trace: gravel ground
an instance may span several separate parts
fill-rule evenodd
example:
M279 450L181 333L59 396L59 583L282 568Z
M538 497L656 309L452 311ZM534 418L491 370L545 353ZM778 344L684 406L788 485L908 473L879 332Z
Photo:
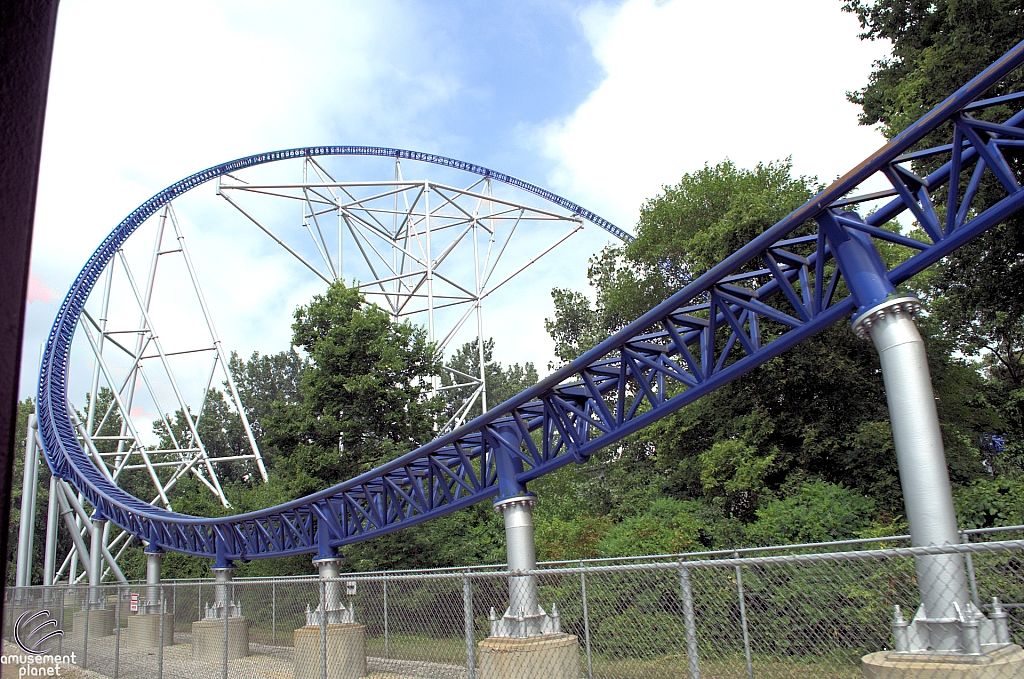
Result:
M121 634L118 679L223 679L223 664L194 661L192 657L190 633L177 632L175 636L175 645L163 648L163 672L158 671L158 650L144 651L127 648L127 634ZM227 679L294 679L294 649L290 646L277 646L249 643L250 655L228 663ZM369 679L468 679L465 667L424 662L368 657ZM75 650L79 663L78 667L62 668L61 676L87 678L101 676L114 677L115 635L89 640L86 666L82 666L82 649L65 643L63 654Z

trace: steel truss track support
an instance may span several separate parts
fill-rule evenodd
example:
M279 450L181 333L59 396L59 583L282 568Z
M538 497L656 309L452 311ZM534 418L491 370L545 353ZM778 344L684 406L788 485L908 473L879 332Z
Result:
M74 485L103 515L133 535L178 552L224 560L310 554L318 550L317 523L325 523L336 548L424 522L500 494L496 464L505 454L525 465L514 477L521 485L568 464L585 462L595 451L611 445L777 357L856 310L867 312L890 300L893 288L1024 208L1024 190L999 149L1024 147L1024 91L982 100L983 96L1024 62L1024 40L922 118L810 200L649 311L539 383L461 427L371 471L310 496L241 516L199 519L144 506L104 477L76 437L68 405L66 377L73 338L91 290L129 235L173 199L202 184L244 168L272 161L327 155L378 155L422 159L462 169L469 166L434 156L360 147L310 147L250 156L197 173L167 188L133 211L92 255L61 308L43 356L37 405L40 438L51 470ZM912 249L913 254L890 270L880 269L877 251L862 247L853 232ZM886 230L884 225L909 209L927 234L919 240ZM922 157L948 157L948 161L926 177L918 177L905 166ZM978 187L991 173L1006 193L995 202L977 199ZM891 191L850 195L879 171L894 185ZM995 106L1008 106L1015 112L1001 124L984 122L971 114ZM931 133L952 131L952 143L915 151ZM519 428L518 446L495 443L499 427ZM864 220L839 208L864 204L867 210L891 197ZM472 166L477 173L521 187L523 183ZM337 211L337 201L327 200L323 209ZM537 193L563 206L556 195ZM816 234L804 228L818 219ZM942 190L944 205L932 200Z
M490 612L490 636L524 638L561 633L559 614L554 606L549 616L540 605L536 576L528 574L536 569L534 529L532 511L537 502L536 496L515 478L523 472L523 463L518 454L523 441L522 435L517 427L499 425L491 431L495 444L493 453L497 471L500 491L493 504L494 510L503 516L506 536L507 564L509 572L509 607L499 620L493 607Z
M82 535L82 529L76 521L75 516L87 527L85 533L89 535L91 543L95 548L96 542L95 533L100 533L98 554L120 583L128 584L126 579L109 550L103 543L102 535L104 519L92 520L65 481L58 479L52 486L56 493L59 510L71 535L74 545L74 552L76 552L85 572L89 577L91 586L98 585L103 572L94 567L95 563L90 549L86 547ZM74 579L68 581L73 583Z
M886 269L876 248L867 234L847 228L835 218L860 221L858 214L828 212L818 219L832 246L835 258L858 306L851 328L862 339L870 338L879 354L906 512L913 546L936 546L958 544L960 540L947 465L924 344L913 318L922 308L916 297L900 295L886 277ZM897 609L893 626L899 652L980 653L980 643L997 644L996 626L971 604L963 554L946 554L914 557L921 604L912 622L907 623Z

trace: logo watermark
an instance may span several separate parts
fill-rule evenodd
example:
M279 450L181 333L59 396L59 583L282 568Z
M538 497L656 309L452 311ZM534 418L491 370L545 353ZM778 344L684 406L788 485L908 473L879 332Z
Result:
M58 626L57 621L51 617L50 611L45 609L37 612L26 611L20 615L14 626L13 634L15 643L25 653L0 655L0 665L18 665L18 677L60 676L60 664L76 664L75 652L65 655L53 654L47 642L56 637L63 637L64 633Z
M18 646L27 653L34 655L45 655L47 650L41 648L44 643L55 636L63 637L64 633L58 626L57 621L51 617L49 610L44 609L35 613L28 611L23 612L16 622L14 629L14 639ZM33 629L29 630L32 624L39 624Z

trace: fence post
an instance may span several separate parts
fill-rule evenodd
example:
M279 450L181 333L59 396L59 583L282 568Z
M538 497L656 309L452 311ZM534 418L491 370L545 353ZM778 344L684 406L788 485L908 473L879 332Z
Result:
M276 581L272 581L272 645L276 645Z
M160 591L158 612L159 616L159 634L157 679L162 679L163 674L164 650L165 601L164 590L161 586ZM173 621L172 623L172 636L173 634Z
M680 565L679 573L683 607L686 642L686 649L690 679L700 679L700 672L693 596L689 569ZM748 655L748 668L749 666L749 653Z
M966 567L971 595L975 609L978 611L982 610L980 602L971 551L965 552L965 556ZM970 537L968 533L962 532L962 541L965 545L970 542Z
M326 583L321 577L319 580L321 609L320 624L320 679L326 679L327 671L327 650L326 646L327 636L327 622Z
M467 663L468 679L475 679L475 654L474 621L472 595L471 582L468 576L464 575L462 580L463 588L464 611L465 625L465 638Z
M593 679L590 632L589 623L589 616L586 583L586 564L581 561L581 583L582 603L584 627L585 641L585 653L587 661L587 675L588 679Z
M735 565L735 575L737 583L741 623L746 665L748 679L753 679L753 674L750 643L745 607L745 600L740 565ZM739 552L735 550L733 554L735 559L739 559Z
M83 669L88 669L88 641L89 635L90 609L91 605L89 599L93 598L90 591L87 595L85 606L83 642L83 658L82 665Z
M384 650L386 659L390 659L389 650L389 631L388 608L388 596L387 579L385 578L383 582L383 600L384 622Z
M60 587L60 611L59 618L60 622L59 627L61 630L65 630L65 613L66 593L66 589ZM58 655L63 655L63 642L64 634L58 636Z
M229 623L230 603L233 593L233 588L228 588L225 584L224 589L227 594L225 598L225 604L222 610L224 618L223 635L223 656L222 679L227 679L228 675L229 639ZM215 586L215 592L217 591Z
M122 595L120 585L116 589L117 595L115 610L115 651L114 660L113 679L118 679L119 675L119 660L121 628L121 603Z

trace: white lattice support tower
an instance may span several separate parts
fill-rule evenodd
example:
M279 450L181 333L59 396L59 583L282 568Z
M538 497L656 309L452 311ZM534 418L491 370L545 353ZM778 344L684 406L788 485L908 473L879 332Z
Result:
M413 167L441 172L409 179L399 158L389 158L384 180L344 180L331 163L309 156L273 164L274 174L252 169L222 174L204 206L230 221L229 229L256 227L298 264L287 271L306 272L324 286L340 280L353 281L362 294L397 320L424 324L429 338L445 356L464 343L476 341L475 364L469 371L448 367L444 380L433 376L428 396L450 393L448 418L438 429L451 430L467 421L476 408L489 407L484 306L489 298L584 227L578 213L485 175L410 161ZM193 478L225 507L230 507L218 470L225 462L252 465L243 479L267 481L267 473L242 395L229 368L230 354L214 323L231 293L220 286L208 297L201 282L210 280L210 241L189 234L195 223L209 220L209 212L193 220L190 203L178 197L151 216L110 262L82 315L75 339L77 364L88 367L87 403L71 417L83 449L113 483L149 484L151 502L171 510L174 488L185 478ZM94 522L84 498L57 481L47 513L48 521L44 582L77 582L121 576L116 561L138 541L105 521ZM242 450L211 449L201 432L210 393L221 384L227 410L238 415L246 444ZM62 524L73 533L71 551L57 554L57 528ZM168 295L182 303L168 312ZM140 420L155 422L150 436ZM199 244L194 258L188 243Z

